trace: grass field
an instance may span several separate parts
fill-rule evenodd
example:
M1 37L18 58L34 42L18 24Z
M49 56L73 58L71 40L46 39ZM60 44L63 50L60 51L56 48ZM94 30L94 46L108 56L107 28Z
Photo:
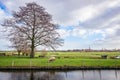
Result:
M46 56L46 57L50 57L52 55L56 56L58 58L64 58L75 59L79 58L80 59L101 59L102 54L103 55L107 55L107 59L111 59L116 56L119 56L120 54L120 52L48 52ZM37 58L40 54L41 56L40 52L37 52L36 55Z
M14 56L0 56L0 65L1 67L8 66L81 66L96 67L120 67L120 59L112 59L110 58L116 56L120 55L120 52L48 52L45 58L37 57L41 55L41 52L37 52L35 56L36 56L36 57L32 59L28 57L26 57L20 56L22 57ZM48 60L50 56L55 56L56 58L56 60L52 62L49 63ZM106 55L104 54L108 55L108 58L107 59L103 59L102 60L101 55ZM9 54L9 52L6 53Z

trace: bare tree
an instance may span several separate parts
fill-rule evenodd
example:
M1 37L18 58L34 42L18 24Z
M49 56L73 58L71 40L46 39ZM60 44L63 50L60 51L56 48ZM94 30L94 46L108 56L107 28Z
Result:
M13 17L9 19L5 20L4 25L4 26L8 26L11 27L12 30L17 30L17 32L20 32L23 36L24 34L24 39L28 41L31 46L31 50L30 57L33 58L34 56L34 50L37 46L42 45L40 46L45 46L55 48L59 46L64 42L62 41L64 40L60 39L60 36L57 31L58 27L58 25L57 25L52 22L52 18L50 14L48 14L43 7L39 5L34 2L32 3L27 3L26 6L20 7L20 10L18 11L14 11L13 13Z
M21 52L24 54L28 53L29 50L30 52L30 46L28 41L27 43L27 39L26 41L24 35L19 32L16 30L12 31L11 31L10 35L9 33L10 36L8 36L9 40L12 42L12 46L10 46L16 49L18 53L18 55L19 57Z

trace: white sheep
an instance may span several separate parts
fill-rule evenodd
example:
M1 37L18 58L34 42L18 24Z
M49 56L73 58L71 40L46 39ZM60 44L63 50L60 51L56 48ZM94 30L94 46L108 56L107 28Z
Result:
M55 61L56 58L54 57L50 57L49 60L49 62Z

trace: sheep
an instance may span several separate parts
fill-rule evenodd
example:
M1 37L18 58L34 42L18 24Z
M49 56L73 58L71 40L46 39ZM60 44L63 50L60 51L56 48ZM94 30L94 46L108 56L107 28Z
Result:
M50 57L48 62L56 61L54 60L57 58L53 57Z

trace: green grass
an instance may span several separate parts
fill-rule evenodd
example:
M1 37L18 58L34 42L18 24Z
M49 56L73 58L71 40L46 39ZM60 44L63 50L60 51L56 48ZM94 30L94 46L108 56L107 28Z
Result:
M55 53L51 52L48 52L48 53L45 58L40 58L37 56L41 55L41 52L37 52L35 56L37 57L32 59L28 57L8 56L1 56L0 59L0 67L9 66L81 66L96 67L120 67L120 59L110 59L110 57L120 55L120 52L53 52ZM53 55L57 57L57 59L53 62L48 63L48 60L51 55ZM108 55L108 59L100 59L102 54L106 54ZM8 51L7 54L9 54Z
M105 67L111 67L115 66L113 67L118 66L120 67L120 60L118 59L77 59L79 58L75 59L68 58L66 59L56 59L54 62L48 63L48 59L46 58L36 58L32 59L28 58L23 58L9 57L3 57L1 58L0 56L0 66L13 66L11 65L15 66L30 66L30 62L31 64L31 66L90 66L97 67L95 66L100 67L98 66ZM13 64L14 61L14 65Z

